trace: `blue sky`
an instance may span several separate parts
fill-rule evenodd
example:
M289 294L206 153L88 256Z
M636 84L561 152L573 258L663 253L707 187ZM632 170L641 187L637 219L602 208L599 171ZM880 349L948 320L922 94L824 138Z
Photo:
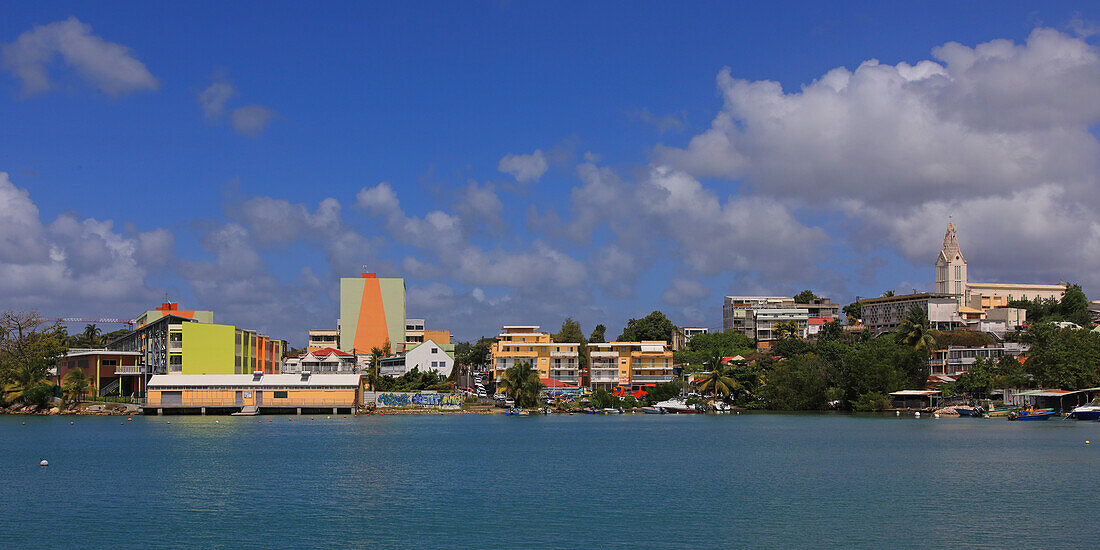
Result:
M215 310L218 321L259 328L302 344L306 329L334 325L336 280L366 265L381 274L407 277L410 314L465 339L491 334L501 323L538 323L555 329L567 315L617 332L626 320L661 308L677 323L720 327L722 295L815 290L845 303L860 295L927 287L948 214L956 221L973 278L1011 282L1076 281L1100 289L1096 192L1100 75L1094 32L1100 9L1090 3L777 3L402 3L385 6L360 3L194 3L186 5L135 3L14 3L0 17L0 215L0 308L37 308L49 315L130 316L167 295L186 306Z

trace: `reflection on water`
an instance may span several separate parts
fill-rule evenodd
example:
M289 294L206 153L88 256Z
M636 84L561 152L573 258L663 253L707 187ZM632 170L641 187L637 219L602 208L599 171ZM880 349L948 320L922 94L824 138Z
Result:
M466 416L137 417L120 425L118 417L0 417L0 477L6 481L0 496L0 547L55 546L411 546L620 546L624 547L831 546L1019 546L1021 540L1044 540L1044 547L1075 543L1100 533L1093 515L1100 444L1100 423L1061 421L1011 423L1001 420L878 416L745 414L723 417L675 416L561 416L517 418Z

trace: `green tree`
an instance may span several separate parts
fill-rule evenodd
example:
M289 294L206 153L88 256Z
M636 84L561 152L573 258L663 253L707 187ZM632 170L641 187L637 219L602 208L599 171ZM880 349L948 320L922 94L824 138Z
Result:
M842 340L844 335L844 328L838 320L833 320L822 325L821 329L817 335L817 342L835 341L838 342Z
M1060 314L1063 320L1075 323L1082 327L1091 327L1091 316L1088 309L1088 299L1078 284L1069 284L1057 308L1058 313Z
M815 300L820 298L810 290L807 289L794 296L794 303L806 304L810 303Z
M62 388L67 404L79 403L87 393L90 385L88 380L81 368L75 368L64 376Z
M651 405L679 396L682 392L683 387L677 379L672 381L657 385L653 388L649 388L644 398L646 404Z
M537 369L536 371L529 362L524 361L516 364L506 369L497 387L515 402L517 407L533 407L537 405L542 386Z
M829 365L815 354L804 354L779 362L767 373L765 385L759 391L770 409L785 410L821 410L827 408L831 376Z
M926 388L929 370L928 356L910 346L895 342L894 335L887 334L866 341L851 349L842 362L838 378L843 392L844 400L853 409L863 396L870 394L882 395L902 389ZM862 401L866 404L870 398L866 398Z
M87 324L79 339L79 346L86 348L96 348L101 347L100 337L102 330L94 324Z
M730 331L695 335L687 344L685 349L674 352L674 361L678 364L700 367L714 354L720 354L724 357L730 357L739 355L746 356L755 351L755 344L752 339L738 332Z
M57 330L58 325L41 317L37 312L21 312L9 311L0 315L0 389L0 397L7 403L20 403L28 405L44 406L52 395L54 387L48 380L50 369L56 366L59 358L68 350L63 331Z
M739 384L730 374L730 369L723 363L721 355L715 354L707 361L706 365L710 370L705 372L704 378L698 383L697 387L701 394L705 394L709 393L716 398L721 397L729 398L732 392L738 388Z
M589 343L602 343L606 342L606 326L602 324L597 324L588 339Z
M380 362L382 358L386 356L383 349L377 346L371 348L370 353L370 357L368 377L368 382L372 391L376 391L376 386L379 380Z
M899 326L897 332L901 337L904 344L930 355L935 348L936 344L935 339L930 330L929 323L926 312L920 306L915 305L910 308L905 319Z
M845 306L844 306L842 310L846 317L848 324L855 324L858 320L862 319L862 312L861 314L862 304L857 301Z
M882 297L894 297L896 293L892 290L886 290L882 295Z
M484 370L488 367L491 353L491 346L494 340L490 338L481 338L474 345L467 342L460 342L456 344L455 351L456 360L467 369L478 370Z
M670 320L660 311L655 311L641 319L630 319L617 341L660 341L671 342L674 328Z
M580 369L584 369L587 365L586 356L586 339L581 329L581 324L570 316L564 320L558 333L553 334L552 338L555 343L576 343L578 346L579 357L578 358Z
M1086 329L1059 328L1051 323L1041 323L1030 327L1025 339L1032 345L1024 368L1034 379L1035 383L1040 387L1072 390L1100 386L1100 334Z
M600 388L594 394L589 403L591 407L595 409L618 408L621 404L620 399L604 389Z

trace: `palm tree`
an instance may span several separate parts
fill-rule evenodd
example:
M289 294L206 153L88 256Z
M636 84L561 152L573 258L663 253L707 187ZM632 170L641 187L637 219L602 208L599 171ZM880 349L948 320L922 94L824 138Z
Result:
M516 364L505 371L498 386L505 394L513 399L517 407L532 407L537 404L542 385L538 371L534 369L529 362L524 361Z
M380 368L380 359L386 355L383 349L376 346L371 348L370 352L371 356L369 367L368 379L372 391L374 392Z
M95 348L99 346L99 337L103 331L94 324L88 324L80 336L79 341L83 347L91 348Z
M898 327L898 333L905 344L919 350L930 353L935 349L936 342L929 329L929 323L927 315L923 309L918 306L914 305L909 311L905 319Z
M21 402L25 404L32 404L28 401L33 398L32 391L49 384L47 377L43 371L30 364L26 364L19 367L11 381L3 389L3 401L7 403L14 403Z
M87 392L89 387L88 379L80 368L75 368L65 375L62 388L66 397L66 401L70 403L79 403Z
M731 370L724 365L720 354L715 353L705 364L711 368L702 380L698 385L699 391L704 394L709 392L717 399L720 394L728 398L733 390L737 389L740 385L731 375Z

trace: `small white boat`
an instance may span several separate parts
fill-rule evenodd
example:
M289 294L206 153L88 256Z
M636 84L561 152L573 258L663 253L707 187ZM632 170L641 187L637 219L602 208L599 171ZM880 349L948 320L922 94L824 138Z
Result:
M1078 406L1071 410L1068 416L1078 420L1095 420L1100 419L1100 403L1094 402L1089 404Z
M674 398L654 404L655 406L664 409L667 413L688 414L698 413L698 411L694 405L688 405L682 400L677 398Z

